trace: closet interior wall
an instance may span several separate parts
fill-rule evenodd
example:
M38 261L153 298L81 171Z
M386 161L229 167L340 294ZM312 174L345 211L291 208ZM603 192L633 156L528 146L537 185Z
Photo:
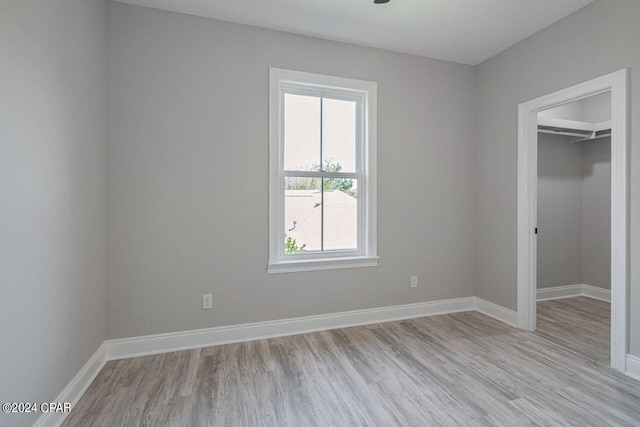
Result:
M577 284L584 284L610 290L611 264L611 138L607 137L573 144L566 143L565 137L540 133L538 143L538 216L537 287L544 288Z

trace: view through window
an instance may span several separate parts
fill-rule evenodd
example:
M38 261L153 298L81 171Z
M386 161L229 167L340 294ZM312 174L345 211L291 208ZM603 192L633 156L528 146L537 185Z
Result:
M358 179L353 175L356 171L356 102L305 95L284 94L284 139L285 207L284 224L285 236L284 245L286 254L294 253L357 249L358 219ZM299 172L316 172L306 176Z

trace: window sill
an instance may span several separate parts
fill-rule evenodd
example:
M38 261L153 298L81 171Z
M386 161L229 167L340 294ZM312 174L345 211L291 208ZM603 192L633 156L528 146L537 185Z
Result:
M377 266L379 257L375 256L363 256L361 257L331 258L308 260L282 261L268 264L267 273L271 274L276 273L284 273L310 271L327 270L351 268L369 267L373 267Z

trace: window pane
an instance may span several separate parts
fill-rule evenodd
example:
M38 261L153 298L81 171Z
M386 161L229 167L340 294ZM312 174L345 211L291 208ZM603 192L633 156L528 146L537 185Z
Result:
M284 170L319 170L320 158L320 140L321 134L320 129L321 117L320 106L321 98L301 95L284 94Z
M357 180L353 179L325 179L324 182L324 251L339 250L353 250L357 249L357 234L358 230L357 221L357 212L358 208L357 197Z
M321 178L286 177L285 182L285 216L284 220L285 244L285 253L290 254L295 253L321 251L321 231L322 209Z
M327 171L334 172L339 170L343 172L355 172L356 134L356 103L352 101L347 101L323 98L323 109L322 113L323 117L322 125L323 131L323 166Z

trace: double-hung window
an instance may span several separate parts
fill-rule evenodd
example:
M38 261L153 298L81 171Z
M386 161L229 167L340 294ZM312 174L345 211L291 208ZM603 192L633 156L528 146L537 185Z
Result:
M269 273L373 266L377 265L376 240L376 83L329 76L270 68L270 161L269 184L269 260L268 269Z

